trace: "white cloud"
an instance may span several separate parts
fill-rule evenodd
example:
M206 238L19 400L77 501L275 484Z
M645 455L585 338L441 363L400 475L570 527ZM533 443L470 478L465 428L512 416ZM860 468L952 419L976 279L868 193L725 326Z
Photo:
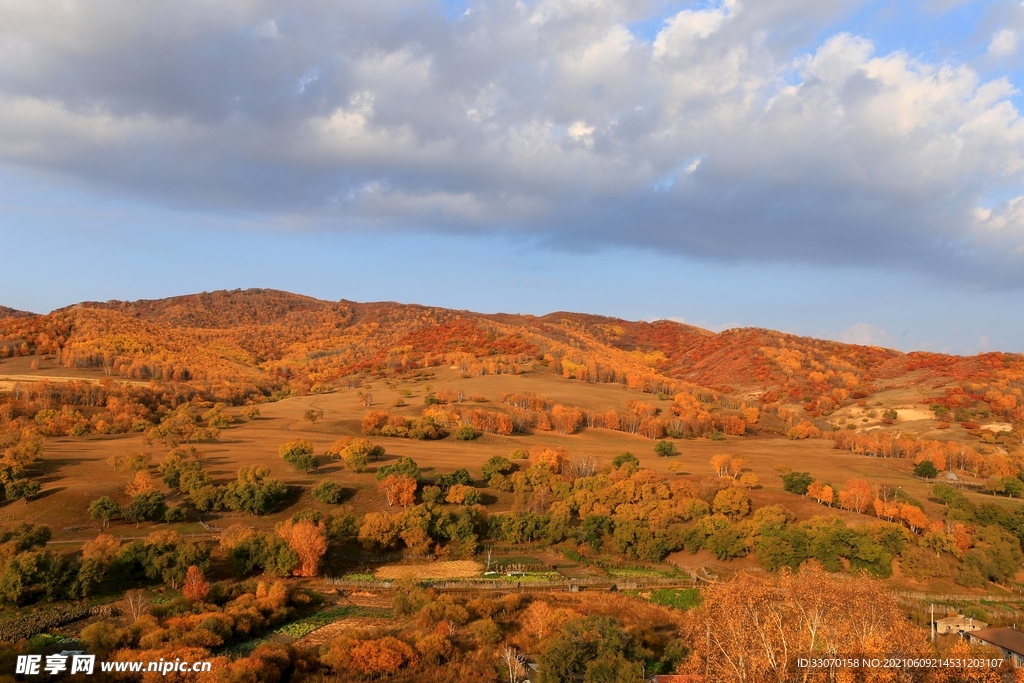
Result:
M879 327L863 322L859 322L839 334L840 341L848 343L870 346L882 346L890 343L890 338L884 328Z
M1009 29L1001 29L994 34L988 48L988 52L994 56L999 57L1012 55L1016 53L1018 44L1018 37L1016 31Z
M178 206L298 215L325 225L531 234L561 246L626 244L715 259L890 266L1012 287L1024 284L1022 209L1012 202L992 206L982 198L1024 180L1024 124L1012 101L1016 86L1006 79L983 77L967 63L927 60L899 52L884 53L863 36L826 30L849 4L802 0L761 3L726 1L670 15L651 41L629 32L639 5L625 0L538 0L524 4L482 0L454 22L428 0L398 0L401 12L388 3L238 0L87 4L84 0L0 0L0 160L68 175ZM1006 28L992 36L992 55L1016 46L1016 34Z

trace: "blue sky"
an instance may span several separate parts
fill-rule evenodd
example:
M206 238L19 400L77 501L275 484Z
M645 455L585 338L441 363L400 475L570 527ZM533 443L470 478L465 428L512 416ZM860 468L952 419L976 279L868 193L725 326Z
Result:
M530 2L332 2L26 3L0 2L0 304L42 312L83 300L152 298L221 288L273 287L330 299L395 300L478 310L533 313L574 310L638 319L672 318L711 328L758 326L861 343L961 353L998 349L1024 352L1024 190L1024 125L1019 114L1024 18L1020 4L995 2L619 2L600 0L534 0Z

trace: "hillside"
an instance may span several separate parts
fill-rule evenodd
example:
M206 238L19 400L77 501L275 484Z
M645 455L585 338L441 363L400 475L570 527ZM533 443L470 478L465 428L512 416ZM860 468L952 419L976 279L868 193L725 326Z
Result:
M300 394L321 392L375 378L443 366L474 375L517 374L528 368L587 383L617 383L651 394L673 395L683 390L756 402L768 409L797 412L813 420L827 418L843 408L888 390L919 391L941 399L947 390L965 392L1007 421L1020 421L1007 400L996 403L1009 410L994 410L985 396L1019 394L1024 374L1023 355L993 352L970 356L892 350L802 337L748 327L716 333L668 321L639 322L583 313L557 312L542 316L480 313L390 302L325 301L274 290L238 290L197 294L157 300L86 302L41 315L4 310L0 322L0 357L42 356L62 371L133 379L230 384L246 394Z
M763 329L741 328L716 333L671 321L637 322L586 314L557 312L544 316L485 314L387 302L326 301L274 290L252 289L195 294L159 300L86 302L39 316L0 309L0 358L30 355L48 356L65 369L100 371L125 378L240 382L261 391L320 392L358 376L377 376L451 364L470 374L515 374L530 363L540 363L566 378L589 382L619 383L650 393L673 394L690 385L765 404L804 405L814 417L830 414L838 405L896 387L929 389L966 384L969 392L982 396L994 386L1013 389L1024 376L1024 355L991 353L968 357L919 352L913 353L801 337Z

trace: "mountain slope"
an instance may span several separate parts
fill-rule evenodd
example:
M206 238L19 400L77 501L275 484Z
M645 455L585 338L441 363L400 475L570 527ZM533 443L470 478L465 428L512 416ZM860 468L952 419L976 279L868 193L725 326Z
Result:
M868 396L880 386L921 386L931 388L951 383L974 383L979 391L991 384L1013 390L1024 376L1024 358L1019 354L992 353L969 357L899 351L796 336L757 328L732 329L717 333L670 321L638 322L587 314L559 312L543 316L487 314L389 302L326 301L275 290L253 289L194 294L159 300L84 302L42 316L4 310L0 320L0 357L29 354L51 355L67 368L103 367L123 377L185 381L233 381L265 387L318 391L352 375L383 375L441 365L457 365L469 374L515 373L542 365L567 378L591 382L616 382L654 393L672 393L690 385L773 403L807 403L812 414L848 400Z

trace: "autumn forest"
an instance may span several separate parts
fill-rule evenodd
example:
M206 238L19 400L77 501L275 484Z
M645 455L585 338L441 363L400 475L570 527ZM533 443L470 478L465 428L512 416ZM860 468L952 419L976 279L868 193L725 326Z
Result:
M991 627L1016 627L1024 613L1024 355L998 352L959 356L854 345L745 327L716 333L672 321L636 322L576 313L536 316L476 313L415 305L319 300L276 290L216 291L153 301L86 302L41 315L0 308L0 681L29 679L9 674L18 655L84 651L108 661L211 661L209 673L141 674L143 681L447 681L637 683L662 675L665 681L1022 681L1000 651L955 634L931 634L932 619L958 615ZM807 669L807 657L943 659L942 667ZM140 674L99 672L88 679L139 680Z

